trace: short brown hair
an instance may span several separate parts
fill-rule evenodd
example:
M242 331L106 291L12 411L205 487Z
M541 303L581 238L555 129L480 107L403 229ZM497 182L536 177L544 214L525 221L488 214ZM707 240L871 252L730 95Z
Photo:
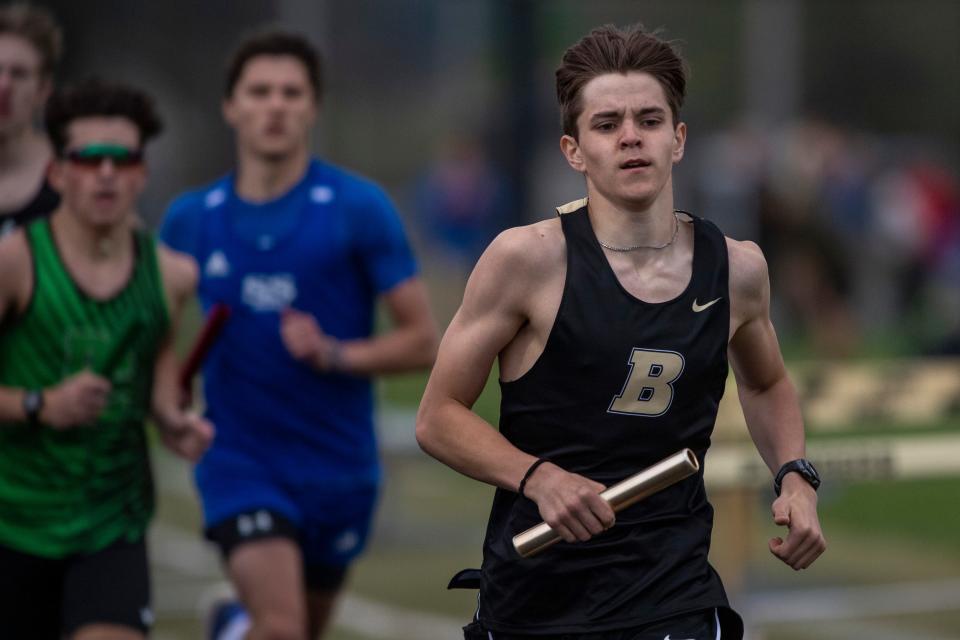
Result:
M231 96L246 64L253 58L259 56L290 56L299 60L305 67L316 99L319 103L322 93L322 67L320 54L305 37L295 33L277 30L271 30L252 36L242 42L232 56L228 64L225 94L227 98Z
M679 121L679 114L685 95L687 68L674 43L662 39L655 33L647 32L640 23L622 30L613 25L606 25L595 29L565 51L561 64L556 71L557 98L560 106L563 132L576 138L578 134L577 120L583 109L581 97L583 87L593 78L608 73L646 72L653 76L663 88L671 111L674 127Z
M57 156L63 156L67 142L67 129L70 123L77 119L93 117L123 117L133 122L139 131L141 147L162 131L163 126L150 96L137 88L122 84L108 83L96 78L89 78L75 85L67 86L55 91L48 102L45 114L46 129Z
M41 74L47 77L52 76L62 53L62 31L50 12L43 8L27 4L17 3L0 8L0 35L15 35L27 40L37 51L41 59Z

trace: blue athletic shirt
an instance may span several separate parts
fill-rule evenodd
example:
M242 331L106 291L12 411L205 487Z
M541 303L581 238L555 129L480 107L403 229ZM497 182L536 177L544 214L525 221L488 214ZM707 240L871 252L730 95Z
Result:
M379 482L380 472L373 427L373 397L369 378L322 373L292 358L282 343L279 328L280 313L286 306L313 314L323 331L342 340L367 338L373 330L376 297L416 274L417 266L395 209L379 186L314 158L303 177L288 193L270 202L254 204L242 200L236 195L233 173L206 187L180 196L169 206L159 236L171 248L193 255L200 268L199 296L205 314L216 303L227 303L233 312L203 366L207 413L217 429L211 452L240 450L272 464L279 476L302 483L304 478L332 489Z

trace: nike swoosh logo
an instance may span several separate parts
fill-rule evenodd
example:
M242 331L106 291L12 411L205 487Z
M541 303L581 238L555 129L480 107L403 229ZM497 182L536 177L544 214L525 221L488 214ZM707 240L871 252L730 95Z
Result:
M695 298L692 304L692 310L696 313L701 312L722 300L722 297L718 297L718 298L707 303L700 306Z

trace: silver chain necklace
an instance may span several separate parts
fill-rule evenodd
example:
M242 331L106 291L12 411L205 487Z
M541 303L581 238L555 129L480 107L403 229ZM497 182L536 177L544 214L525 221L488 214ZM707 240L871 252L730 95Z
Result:
M598 243L604 248L616 252L629 252L641 249L661 250L666 248L673 244L678 235L679 227L679 215L676 209L673 213L675 220L675 227L671 239L664 244L655 246L649 245L638 245L621 247L610 245L597 238Z

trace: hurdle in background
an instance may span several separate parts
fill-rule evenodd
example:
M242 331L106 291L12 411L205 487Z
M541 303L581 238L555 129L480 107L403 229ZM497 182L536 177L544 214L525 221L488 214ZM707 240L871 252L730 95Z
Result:
M836 483L891 479L916 479L960 475L960 360L945 358L794 364L789 369L799 395L807 432L807 457L815 464L827 489ZM719 411L711 447L705 460L705 478L711 501L718 507L713 560L731 592L741 588L746 561L754 546L763 542L754 539L751 524L764 491L773 499L772 477L750 440L731 374Z

